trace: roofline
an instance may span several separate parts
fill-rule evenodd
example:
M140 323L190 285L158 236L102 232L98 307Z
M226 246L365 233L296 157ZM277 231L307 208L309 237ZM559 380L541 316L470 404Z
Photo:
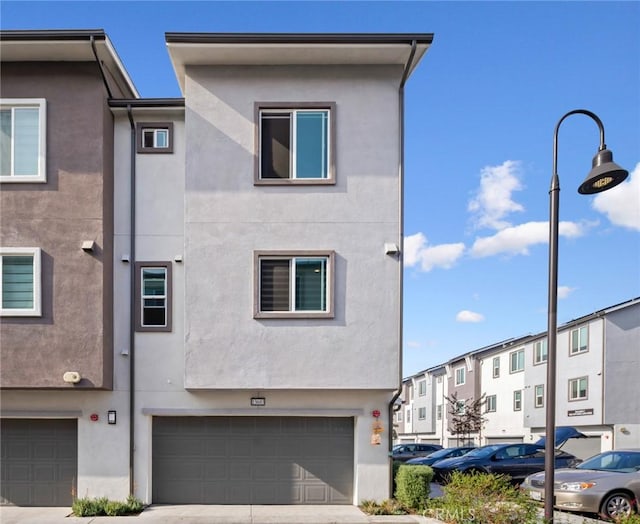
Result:
M0 30L0 40L10 41L15 40L58 40L62 41L67 40L89 40L92 36L95 39L106 40L106 34L104 30L100 29L74 30L68 30L64 29L62 30Z
M419 44L432 44L434 33L418 33L414 34L396 33L379 34L375 33L243 33L193 33L167 32L164 39L168 43L188 43L209 44L224 43L247 44L257 43L270 44L343 44L347 43L358 44L402 44L409 45L415 42Z
M111 99L108 101L109 107L116 108L125 108L129 107L134 108L185 108L185 98L143 98L141 99Z

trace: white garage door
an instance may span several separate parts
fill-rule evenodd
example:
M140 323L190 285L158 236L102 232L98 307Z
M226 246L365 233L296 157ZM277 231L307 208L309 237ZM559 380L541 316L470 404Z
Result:
M353 418L303 417L248 417L153 417L152 483L152 502L157 503L180 504L352 504L353 490Z

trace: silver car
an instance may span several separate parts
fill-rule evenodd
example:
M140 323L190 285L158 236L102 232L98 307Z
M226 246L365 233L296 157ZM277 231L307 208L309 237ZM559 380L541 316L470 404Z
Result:
M571 469L556 469L554 483L555 507L562 510L586 513L596 513L607 519L616 519L638 511L638 501L640 497L640 449L628 449L603 452L594 456ZM545 472L539 472L526 477L521 487L532 498L540 501L544 500Z

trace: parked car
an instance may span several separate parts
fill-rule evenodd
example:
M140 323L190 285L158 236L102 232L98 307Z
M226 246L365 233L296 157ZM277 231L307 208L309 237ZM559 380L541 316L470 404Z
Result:
M461 446L459 447L451 447L438 450L426 456L413 458L406 461L405 464L410 465L431 465L437 461L447 458L459 457L476 448L471 446Z
M405 462L409 459L428 455L442 448L442 446L434 444L412 443L408 443L406 444L399 444L393 447L391 455L394 460Z
M603 452L586 460L572 469L559 469L555 471L554 484L555 506L562 510L586 513L597 513L608 519L618 519L639 511L637 502L640 498L640 449L628 449ZM535 500L544 501L545 475L543 471L526 477L521 487Z

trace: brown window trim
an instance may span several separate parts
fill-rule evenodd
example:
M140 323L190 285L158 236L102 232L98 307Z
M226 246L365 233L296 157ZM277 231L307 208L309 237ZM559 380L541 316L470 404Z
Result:
M336 102L298 102L294 103L288 102L284 103L280 102L254 102L254 185L336 185L336 145L337 141L336 124ZM304 109L311 109L328 110L330 115L329 136L329 151L327 179L261 179L260 174L261 153L260 142L260 111L264 109L273 110L281 109L285 110Z
M174 132L174 126L173 122L140 122L136 124L136 146L138 154L169 154L173 153L173 146L174 142L173 138ZM143 142L143 131L147 129L166 129L168 132L168 147L164 148L144 147Z
M135 262L135 332L172 332L172 263L165 261L156 262L152 261ZM142 289L141 268L160 267L165 268L167 277L166 284L167 291L166 300L166 326L143 326L141 317L142 311L141 299L142 293Z

